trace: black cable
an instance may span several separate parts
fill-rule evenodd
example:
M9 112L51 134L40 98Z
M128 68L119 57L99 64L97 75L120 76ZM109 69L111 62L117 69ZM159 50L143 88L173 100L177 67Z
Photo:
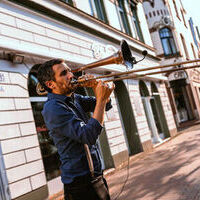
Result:
M30 71L30 68L23 60L22 65L23 63L25 67Z
M130 162L129 161L130 159L128 154L128 158L127 171L127 175L123 185L120 192L118 194L114 199L115 200L117 200L123 192L124 189L127 182L129 178L129 172Z

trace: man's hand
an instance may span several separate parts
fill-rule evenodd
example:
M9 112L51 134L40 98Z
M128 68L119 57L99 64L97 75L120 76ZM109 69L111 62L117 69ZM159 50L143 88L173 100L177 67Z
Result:
M81 86L84 87L90 87L94 89L95 89L98 83L94 76L89 74L87 74L82 76L81 76L77 79L79 80L83 80L83 82L81 82ZM91 79L93 80L90 80Z
M109 99L110 95L115 88L115 87L114 83L110 84L104 82L100 80L94 90L95 90L95 93L96 97L98 103L98 101L102 101L106 103L110 100Z
M111 87L110 85L100 80L94 90L95 91L96 99L96 104L95 109L93 114L93 118L94 118L99 121L102 126L103 126L104 116L104 115L106 104L109 100L110 95L114 89L115 87L114 83L112 83Z

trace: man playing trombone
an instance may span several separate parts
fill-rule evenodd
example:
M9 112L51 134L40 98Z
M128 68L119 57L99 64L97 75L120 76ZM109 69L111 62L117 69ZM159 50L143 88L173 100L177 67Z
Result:
M102 81L97 81L94 79L87 81L81 83L83 87L91 87L95 94L96 98L94 97L82 96L74 93L76 85L72 84L73 74L68 66L60 59L53 59L42 64L38 71L38 79L43 88L48 91L48 99L44 106L42 113L51 138L52 137L56 147L57 147L61 162L61 177L64 187L65 200L94 200L103 199L108 200L110 199L109 192L103 197L98 196L98 192L93 185L93 180L99 177L103 180L104 188L107 188L107 184L102 175L100 157L96 142L101 132L104 120L104 116L105 110L108 110L112 107L110 101L110 95L114 89L114 84L110 87ZM94 170L92 174L88 156L91 158ZM93 112L92 116L89 120L86 114L88 112ZM86 151L86 146L89 150L89 156ZM91 78L93 76L89 75L87 77Z

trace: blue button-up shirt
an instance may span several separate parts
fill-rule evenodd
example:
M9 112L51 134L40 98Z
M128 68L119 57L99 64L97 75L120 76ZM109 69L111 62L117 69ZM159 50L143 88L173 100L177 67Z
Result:
M44 105L42 113L47 127L49 131L50 136L52 137L56 147L57 147L61 162L61 178L63 183L66 184L70 183L77 177L86 175L90 173L87 160L86 155L84 148L84 144L87 144L89 147L93 161L95 173L100 174L102 173L100 157L96 143L97 139L101 132L102 128L101 124L97 120L93 118L88 118L86 112L93 112L96 104L96 100L95 97L89 97L83 96L76 94L71 97L67 97L67 96L50 93L49 92L47 101ZM106 106L106 110L108 110L112 107L110 102Z

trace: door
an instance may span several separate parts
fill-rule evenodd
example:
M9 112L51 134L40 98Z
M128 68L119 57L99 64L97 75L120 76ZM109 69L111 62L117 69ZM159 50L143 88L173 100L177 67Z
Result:
M115 84L115 89L114 93L117 101L122 120L122 126L124 127L125 131L125 138L126 140L129 153L129 155L133 155L141 152L142 151L142 147L138 133L137 125L136 122L135 117L133 112L131 103L128 91L123 81L116 81Z
M109 145L107 136L106 132L105 127L104 127L100 135L98 140L97 141L98 149L101 156L100 157L101 162L102 166L102 170L107 169L114 167L114 163L113 158L111 154L110 146ZM82 95L85 95L94 96L94 93L92 89L91 88L87 88L86 90L79 88L79 90L75 92L78 93Z
M150 102L152 110L155 123L158 133L160 138L164 139L165 138L163 129L162 125L161 118L159 115L158 108L156 104L155 98L153 97L154 96L150 97Z

